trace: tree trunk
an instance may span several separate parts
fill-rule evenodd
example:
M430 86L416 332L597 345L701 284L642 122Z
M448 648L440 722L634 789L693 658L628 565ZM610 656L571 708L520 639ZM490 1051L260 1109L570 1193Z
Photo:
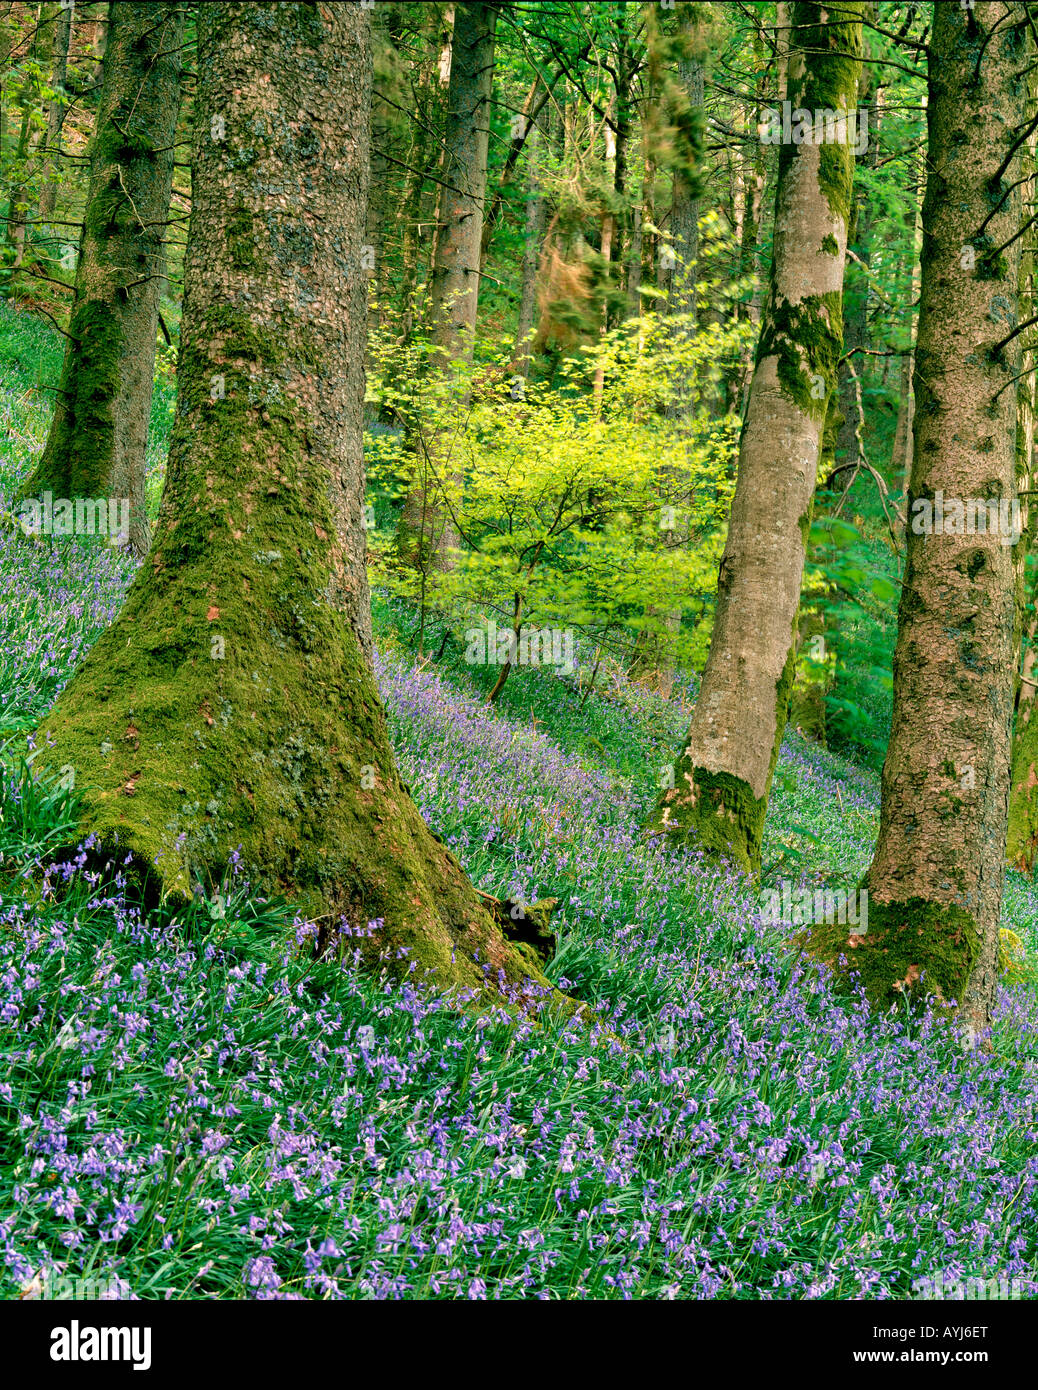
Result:
M20 128L13 161L13 173L8 200L5 238L10 248L9 257L10 266L4 289L7 297L13 297L12 287L25 258L29 201L28 178L29 155L34 108L39 98L39 83L30 72L26 72L19 85L16 110L20 113ZM41 61L38 42L42 18L42 5L38 5L29 54L34 64Z
M496 994L499 979L522 992L540 970L506 940L453 858L429 831L399 778L370 663L369 599L364 561L362 415L366 279L361 264L368 162L370 71L367 14L356 5L213 3L199 8L197 122L178 397L167 484L152 550L130 588L123 611L74 675L38 735L48 765L73 765L89 828L145 888L185 898L198 889L215 894L236 854L250 883L287 896L330 937L393 971ZM212 140L210 122L222 115L226 138ZM209 383L222 376L226 392L214 398Z
M1023 351L1021 376L1017 384L1018 414L1016 444L1017 489L1020 496L1022 538L1014 549L1014 578L1017 600L1017 621L1013 663L1015 673L1014 728L1011 758L1011 784L1007 838L1007 864L1031 875L1038 855L1038 721L1034 721L1036 624L1034 604L1038 594L1027 592L1027 565L1034 543L1036 513L1030 495L1036 481L1033 463L1035 402L1035 352L1029 346ZM1035 209L1038 131L1032 131L1022 149L1022 230L1032 225ZM1034 315L1036 306L1034 238L1024 232L1020 266L1020 296L1017 308L1018 319L1025 322ZM1034 69L1036 45L1029 29L1029 109L1033 112L1038 94L1038 73Z
M59 8L56 23L52 83L54 93L49 104L45 142L45 159L42 174L42 184L38 207L38 216L41 221L47 221L54 213L57 189L57 175L54 160L61 148L61 134L67 108L65 88L74 9L72 5Z
M674 168L671 225L673 267L668 279L667 312L676 319L674 336L686 339L695 334L702 150L698 145L681 151ZM628 669L629 678L669 699L674 687L677 642L681 630L681 605L666 609L650 604L644 610L645 623L638 631ZM678 66L678 85L690 111L701 114L704 102L705 68L698 55L703 43L700 32L704 20L700 3L685 4L680 17L683 50ZM668 535L667 546L674 549L688 544L690 502L687 480L669 471L662 480L661 497L679 492L683 504L675 533ZM673 381L674 395L667 408L671 419L685 419L690 413L696 383L685 378Z
M891 473L892 479L903 483L903 491L907 495L911 472L914 408L914 397L912 393L912 382L914 350L903 353L900 361L898 407L892 451Z
M613 249L617 228L616 217L611 207L606 207L602 218L600 252L603 265L604 287L600 332L603 339L608 331L610 322L609 295ZM604 132L606 165L611 186L615 178L616 153L617 147L616 135L611 116L607 118ZM593 399L596 416L600 411L603 397L605 373L604 361L600 358L593 379Z
M546 224L547 204L540 187L538 160L540 141L540 131L535 127L530 133L528 141L529 167L524 244L521 272L521 284L519 310L512 370L525 379L529 377L532 360L532 337L535 327L537 304L537 281Z
M853 277L858 290L844 315L844 349L847 353L868 347L868 317L871 285L869 277L871 236L873 219L867 187L859 183L852 211L851 244L862 265L854 265ZM868 360L859 352L853 373L849 360L841 366L839 397L840 419L835 451L836 463L854 466L858 461L859 452L857 438L858 419L855 377L864 378ZM881 88L875 87L866 108L868 115L868 145L862 160L864 166L871 169L876 167L879 145L879 126L881 111ZM848 474L845 478L848 487L853 478ZM853 280L849 270L848 281Z
M438 350L432 360L440 370L449 371L453 362L471 363L478 304L481 241L486 190L489 129L497 8L491 3L463 3L456 6L451 63L440 223L431 283L432 338ZM460 504L460 479L451 472L447 443L434 437L428 443L428 463L406 497L402 522L402 549L419 569L431 561L440 571L452 569L459 538L451 512ZM467 393L461 392L456 402L456 419L462 421L467 405Z
M842 339L841 298L853 164L853 144L847 130L844 141L780 146L772 271L740 447L737 483L719 576L713 639L688 737L649 827L730 859L747 870L757 870L767 797L787 718L795 655L796 621L806 542L828 397L834 389ZM793 107L847 112L854 108L860 63L862 3L848 4L837 15L818 3L796 4L789 59L789 87Z
M670 312L677 314L689 314L694 323L696 312L697 278L697 262L699 251L698 223L700 212L699 177L680 167L674 173L671 221L672 249L676 261L670 283ZM704 103L704 65L696 54L698 28L703 22L699 4L687 4L683 8L681 21L688 48L680 60L678 70L679 84L692 111L701 111Z
M398 219L403 225L401 241L401 345L408 345L413 334L418 307L415 302L418 280L427 183L436 160L430 153L430 138L437 92L434 76L450 52L453 11L446 11L432 28L430 35L430 53L422 59L415 96L417 109L403 195L398 212Z
M164 268L164 225L168 216L174 159L173 147L181 92L181 58L184 12L179 6L120 2L111 5L101 98L76 277L76 290L54 416L43 457L24 487L23 498L39 498L48 490L57 499L107 499L109 519L116 503L128 503L128 544L138 556L148 551L149 533L145 496L145 457L152 396L159 300ZM99 515L83 503L84 520L92 529Z
M883 771L880 832L865 884L869 895L867 933L848 937L844 927L814 929L823 959L849 958L873 1003L884 1006L924 994L960 1004L962 1020L974 1031L987 1025L996 989L996 967L1006 839L1015 604L1012 547L1003 535L955 524L936 530L936 493L943 493L944 516L954 499L1015 499L1016 408L1012 383L1018 369L1020 338L1000 348L1016 320L1020 250L1020 191L1012 188L1020 158L1009 154L1025 115L1017 75L1026 56L1021 24L1008 23L1003 0L979 0L973 9L937 5L929 54L928 143L921 295L915 373L916 408L906 568L898 617L892 729Z

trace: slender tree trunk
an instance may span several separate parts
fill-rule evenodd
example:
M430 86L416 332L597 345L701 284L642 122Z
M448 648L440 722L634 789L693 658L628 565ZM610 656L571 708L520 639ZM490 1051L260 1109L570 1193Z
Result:
M31 141L33 111L39 96L38 82L26 72L18 88L17 110L20 114L19 136L13 158L13 176L9 192L5 236L11 249L9 253L10 269L6 278L5 295L13 297L12 286L24 260L26 247L29 201L29 156ZM30 50L30 54L34 62L41 60L38 41L42 18L42 4L36 7L35 24Z
M872 223L873 219L867 186L858 184L852 210L851 245L861 264L853 266L853 277L859 291L844 314L844 348L847 352L868 347L868 321L871 286L869 276ZM866 374L867 359L859 352L852 373L850 361L843 363L840 373L839 406L840 419L835 451L837 463L852 465L858 461L857 430L858 426L855 375L860 379ZM861 163L866 169L874 169L878 158L881 91L877 86L865 108L868 114L868 144ZM849 269L848 282L853 278Z
M199 8L197 122L178 397L166 488L152 552L130 588L123 611L74 675L39 734L48 765L74 767L88 828L145 886L185 899L197 888L216 894L238 850L246 877L262 891L284 893L333 940L392 971L497 995L499 979L523 992L540 970L507 941L452 856L430 833L399 778L369 658L370 614L364 563L362 415L366 278L360 265L368 164L370 61L367 14L356 5L211 3ZM215 117L224 120L224 140L210 136ZM212 397L213 377L223 377L225 394Z
M729 858L743 868L757 870L769 788L787 719L795 656L796 620L806 541L828 399L834 388L842 338L841 297L853 171L853 146L847 130L841 142L781 145L777 184L773 265L740 449L737 483L719 577L713 638L689 734L649 827ZM818 2L795 4L789 64L790 98L794 107L848 112L854 108L860 63L862 3L842 5L838 14Z
M697 264L699 252L699 235L698 224L700 213L699 178L686 169L675 169L671 221L672 245L675 265L670 284L670 308L672 313L689 315L694 323L696 312L697 282ZM704 64L694 52L699 27L703 23L700 4L689 4L684 7L682 15L685 37L690 49L679 62L678 78L691 110L701 113L704 102Z
M640 205L632 208L630 242L626 258L626 279L625 290L627 319L636 318L642 313L640 289L641 285L643 246L643 234L642 209Z
M90 180L77 268L75 297L54 416L43 457L26 484L22 496L39 499L48 490L56 499L108 499L109 518L117 499L129 506L128 543L137 556L145 553L150 542L145 497L145 459L152 395L159 301L164 269L164 225L168 216L179 103L184 10L181 6L118 2L111 5L98 124L91 155ZM86 519L89 526L97 521L96 507Z
M914 398L912 392L912 381L914 352L910 350L901 356L899 371L898 408L892 452L891 471L893 479L904 483L910 482L914 410ZM902 490L907 494L907 485Z
M456 6L451 63L440 223L431 288L432 338L438 350L432 362L441 370L449 371L453 362L471 362L478 303L481 241L486 191L490 109L497 7L489 3L463 3ZM454 475L448 458L449 442L435 437L428 443L426 466L413 484L404 505L402 547L419 570L431 561L440 571L452 569L459 540L452 513L460 503L460 479ZM464 391L455 402L459 428L468 404Z
M696 332L701 166L702 149L698 140L694 148L681 150L674 169L670 253L674 263L668 278L667 312L674 318L674 337L687 340ZM680 603L666 609L649 603L644 610L644 624L638 631L628 669L630 678L669 699L674 686L677 642L680 632L682 611ZM705 71L700 55L704 17L701 3L684 4L679 20L684 47L678 65L678 85L689 112L703 118ZM661 500L676 493L681 501L676 529L667 533L666 545L675 550L688 544L690 501L687 478L668 471L661 480ZM675 374L673 398L667 408L670 419L686 419L691 411L696 382Z
M604 337L608 331L610 318L609 297L612 256L617 227L615 213L608 207L603 214L601 226L601 257L603 265L604 291L601 316L600 333ZM615 176L616 150L617 146L614 128L607 119L605 130L605 157L611 185ZM596 368L593 381L593 398L596 415L601 409L604 389L605 370L604 362L600 360Z
M512 370L525 379L529 377L533 357L531 344L535 326L537 303L537 278L546 227L547 204L540 187L538 160L540 149L540 133L536 127L530 133L528 142L529 170L519 310Z
M437 92L436 73L443 65L445 52L449 57L453 11L449 11L440 19L440 26L431 33L431 51L422 62L418 76L416 99L417 112L398 220L402 221L401 254L402 267L400 296L401 310L400 342L404 346L411 341L418 309L415 300L422 257L423 227L426 223L426 186L436 160L430 153L431 139ZM436 239L433 231L438 213L433 211L430 227L430 243Z
M67 108L65 88L74 9L70 6L59 8L56 24L53 70L51 83L54 93L49 103L45 141L45 157L42 174L42 182L37 215L42 222L53 216L57 191L57 174L54 160L61 148L61 134Z
M987 1025L995 996L998 931L1003 886L1008 803L1015 605L1012 547L1003 535L955 523L954 501L1016 498L1016 397L1012 384L1018 368L1020 337L1000 348L1016 320L1020 255L1018 157L1009 152L1027 113L1017 76L1026 59L1021 6L1015 17L1003 0L981 0L971 9L936 5L929 57L928 147L921 296L915 373L916 411L906 568L898 617L892 728L883 771L880 832L865 884L869 895L867 933L853 937L837 926L816 929L817 949L835 965L849 960L873 1002L885 1006L925 994L960 1005L961 1018L974 1031ZM944 522L939 533L935 523L938 492L943 494Z
M1013 664L1016 675L1007 850L1007 863L1023 872L1033 873L1038 852L1038 722L1032 719L1036 689L1035 641L1037 629L1035 602L1038 593L1028 593L1027 566L1034 547L1036 514L1030 495L1037 481L1034 467L1035 353L1029 345L1022 354L1022 373L1017 384L1017 484L1020 497L1022 536L1014 551L1014 577L1017 599L1017 625ZM1020 295L1017 311L1020 322L1029 320L1036 310L1034 237L1024 232L1020 266ZM1022 229L1030 225L1035 214L1038 131L1032 131L1022 149ZM1034 111L1038 94L1038 73L1034 69L1036 44L1028 30L1030 111Z

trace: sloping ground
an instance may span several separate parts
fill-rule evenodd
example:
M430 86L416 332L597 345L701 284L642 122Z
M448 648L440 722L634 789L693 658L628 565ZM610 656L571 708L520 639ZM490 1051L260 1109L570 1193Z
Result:
M11 735L0 819L0 1296L37 1293L55 1274L99 1280L123 1297L911 1297L915 1280L1014 1280L1019 1296L1038 1295L1038 998L1026 982L1005 991L991 1052L965 1052L938 1020L870 1016L859 1002L834 999L821 970L798 959L742 882L643 841L638 832L662 748L684 718L622 685L578 710L577 696L545 673L523 673L502 712L489 713L463 679L414 669L384 620L378 673L404 775L425 815L484 889L561 898L555 979L599 1008L603 1025L590 1033L455 1015L425 997L307 958L308 926L235 882L222 900L147 918L76 862L39 874L48 834L70 814L66 798L20 780L14 761L35 714L48 704L113 611L128 574L96 552L50 550L5 536L0 575L21 597L21 621L7 613L1 707ZM771 877L851 885L864 865L876 820L876 779L795 740L783 748L764 858ZM1006 909L1020 931L1038 917L1033 890L1014 879Z

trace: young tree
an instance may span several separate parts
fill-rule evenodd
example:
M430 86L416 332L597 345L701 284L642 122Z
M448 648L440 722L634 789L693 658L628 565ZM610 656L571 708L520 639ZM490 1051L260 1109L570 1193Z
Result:
M198 10L198 93L178 396L165 493L150 554L129 589L124 609L68 684L38 735L48 765L74 767L88 829L130 863L129 872L163 893L186 896L198 885L216 892L237 850L251 883L292 897L310 917L334 926L344 916L364 953L402 971L401 950L442 987L493 985L543 976L504 936L454 859L428 829L399 778L368 655L371 638L363 518L362 400L366 292L362 253L369 138L370 70L367 13L356 5L212 3Z
M925 993L958 1005L969 1028L984 1028L994 999L1007 818L1015 613L1013 548L1005 531L970 522L970 499L1008 504L1016 499L1016 379L1023 324L1017 324L1020 229L1019 151L1025 135L1025 7L979 0L973 8L936 4L929 54L928 150L921 288L915 376L916 401L906 566L898 617L892 729L883 771L880 832L865 884L869 895L868 931L848 938L844 927L816 928L821 955L856 971L873 1001L882 1005Z
M175 132L180 102L184 7L118 0L110 6L109 33L83 229L80 238L75 295L54 416L43 457L23 487L23 498L38 498L48 490L58 499L129 499L129 547L140 556L148 551L149 531L145 500L145 456L151 405L159 303L165 261L163 247L173 173Z
M795 657L796 620L810 514L828 399L834 389L842 341L841 298L853 169L853 131L835 123L819 130L820 142L782 143L777 181L773 262L739 453L738 478L719 577L713 638L689 735L649 826L756 870L770 783L786 723ZM846 116L854 110L860 64L862 4L797 3L793 8L788 70L791 108Z

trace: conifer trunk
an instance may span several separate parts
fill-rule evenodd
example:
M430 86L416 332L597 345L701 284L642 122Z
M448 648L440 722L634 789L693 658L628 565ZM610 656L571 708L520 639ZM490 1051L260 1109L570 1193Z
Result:
M1023 11L996 0L967 9L937 4L929 55L928 147L921 291L915 374L916 406L906 559L895 652L892 730L883 771L880 832L865 884L869 895L867 933L849 938L837 927L816 929L823 956L836 962L842 952L876 1004L886 1005L925 994L960 1005L963 1021L974 1030L987 1025L996 989L996 965L1006 843L1015 615L1013 548L1004 535L954 522L956 501L1016 498L1016 378L1021 337L1001 347L1017 320L1020 237L1019 151L1010 153L1025 118ZM943 493L941 534L936 531L937 492Z
M210 3L199 8L197 116L178 397L166 487L152 548L128 592L124 609L75 674L37 736L46 766L72 766L85 809L84 824L146 887L177 896L216 891L237 849L246 878L263 891L285 894L333 935L343 918L365 958L449 987L523 983L541 973L507 941L454 859L429 831L399 778L370 662L370 612L364 553L362 419L366 281L362 258L369 142L370 56L367 13L356 5ZM223 118L223 139L211 136L216 117Z

